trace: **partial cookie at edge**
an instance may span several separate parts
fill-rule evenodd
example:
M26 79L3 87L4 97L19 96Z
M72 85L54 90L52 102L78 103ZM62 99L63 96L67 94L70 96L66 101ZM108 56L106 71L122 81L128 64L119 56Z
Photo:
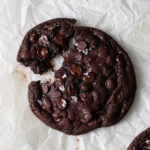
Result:
M138 135L132 142L129 146L127 150L149 150L150 148L150 128L147 129Z

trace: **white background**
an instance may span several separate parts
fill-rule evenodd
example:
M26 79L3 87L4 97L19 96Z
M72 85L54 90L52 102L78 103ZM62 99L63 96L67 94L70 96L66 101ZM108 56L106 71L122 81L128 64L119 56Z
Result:
M150 0L0 0L0 150L126 150L126 149L135 136L145 129L150 126ZM33 74L30 69L23 66L16 62L16 57L19 46L26 32L32 27L42 22L57 17L72 17L78 20L77 25L83 25L96 27L110 34L128 53L133 63L136 74L138 87L135 100L128 114L116 125L110 127L97 129L87 134L76 136L69 136L49 128L36 118L30 110L27 95L27 87L30 81L41 79L45 82L49 77L53 77L53 73L51 72L41 76ZM62 59L57 56L57 68L61 65Z

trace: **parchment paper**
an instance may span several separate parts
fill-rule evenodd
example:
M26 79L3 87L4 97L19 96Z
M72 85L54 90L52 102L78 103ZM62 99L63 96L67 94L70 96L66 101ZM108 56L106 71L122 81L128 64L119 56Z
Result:
M126 150L126 149L135 136L145 129L150 126L150 0L0 0L0 150ZM25 34L30 28L42 22L57 17L67 17L76 18L78 21L77 25L83 25L96 27L106 32L116 39L119 43L128 53L133 63L136 74L138 87L135 100L128 114L116 125L105 128L100 128L91 132L90 133L78 136L69 136L48 127L33 115L29 107L27 95L27 85L33 80L40 80L45 81L53 77L53 73L51 71L41 76L33 74L30 69L23 66L16 62L16 57L18 49ZM62 59L59 55L55 60L57 61L57 70L61 65Z

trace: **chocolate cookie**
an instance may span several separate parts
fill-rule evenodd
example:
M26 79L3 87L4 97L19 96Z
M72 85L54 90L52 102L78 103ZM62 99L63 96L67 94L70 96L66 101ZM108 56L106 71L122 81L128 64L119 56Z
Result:
M76 135L85 133L90 131L99 127L103 127L112 125L116 123L125 116L131 105L135 96L136 86L135 74L132 65L128 56L126 52L109 36L105 33L99 30L94 28L84 27L76 27L74 35L76 43L67 56L64 57L64 61L61 68L55 72L55 80L53 84L46 83L42 83L39 81L30 83L28 93L30 106L34 114L47 125L53 128L68 134Z
M41 74L51 68L50 59L54 57L58 54L61 54L62 52L67 50L68 46L69 39L73 36L74 31L74 27L73 27L76 21L75 19L59 18L47 21L36 26L29 31L28 32L24 38L18 53L17 60L19 62L26 66L30 66L33 72L37 74Z
M148 128L148 129L139 134L133 141L130 145L127 150L150 150L150 128Z

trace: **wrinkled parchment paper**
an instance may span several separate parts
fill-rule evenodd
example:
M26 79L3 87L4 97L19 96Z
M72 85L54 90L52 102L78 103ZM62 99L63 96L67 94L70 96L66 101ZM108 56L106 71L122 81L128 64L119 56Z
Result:
M126 150L126 149L135 136L145 129L150 126L150 0L0 0L0 150ZM72 17L78 20L77 25L85 25L99 28L106 32L116 39L119 43L128 53L133 63L136 74L138 87L135 100L128 114L116 125L105 128L100 128L91 132L90 133L78 136L69 136L48 127L33 115L29 107L27 95L27 87L31 80L40 80L45 81L53 77L53 73L51 71L41 76L33 74L30 69L23 66L16 62L16 57L19 46L26 32L32 27L42 22L57 17ZM62 62L62 59L59 55L56 59L56 69L58 69Z

